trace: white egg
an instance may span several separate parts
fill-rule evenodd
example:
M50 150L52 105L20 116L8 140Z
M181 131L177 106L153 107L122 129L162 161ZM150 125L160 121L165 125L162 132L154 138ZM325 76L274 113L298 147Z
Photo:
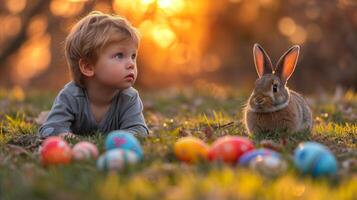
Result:
M273 177L279 176L280 175L287 170L287 165L286 161L278 157L270 155L262 156L260 155L251 161L249 165L251 169L255 170L266 176Z

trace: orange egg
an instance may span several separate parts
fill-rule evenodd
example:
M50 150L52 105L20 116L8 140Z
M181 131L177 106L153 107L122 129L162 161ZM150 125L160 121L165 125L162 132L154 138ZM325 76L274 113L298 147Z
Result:
M53 165L66 164L70 163L72 156L71 148L70 147L66 141L59 137L53 136L54 137L50 137L45 140L40 148L40 159L43 165L47 166L49 165Z
M177 158L182 161L189 163L195 163L200 160L207 160L208 152L209 148L207 144L203 141L197 138L193 137L182 137L184 138L180 138L175 144L174 147L174 151Z
M246 152L255 148L253 144L248 138L236 136L226 136L218 139L213 143L209 151L208 158L212 161L223 161L227 163L235 164L240 157L241 156Z

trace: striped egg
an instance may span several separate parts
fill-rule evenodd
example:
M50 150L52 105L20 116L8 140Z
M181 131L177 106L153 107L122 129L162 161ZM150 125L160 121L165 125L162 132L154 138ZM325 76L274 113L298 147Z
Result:
M96 146L92 143L85 141L83 141L78 143L72 148L72 152L74 160L81 161L85 160L94 159L98 157L98 150Z
M120 149L113 149L106 152L99 157L97 161L97 168L101 170L120 170L131 165L136 163L140 160L137 154L134 152L130 150Z
M338 169L338 165L336 159L327 147L319 143L313 142L306 142L301 144L295 149L294 156L294 164L301 172L306 174L310 174L315 177L319 176L330 175L335 175Z

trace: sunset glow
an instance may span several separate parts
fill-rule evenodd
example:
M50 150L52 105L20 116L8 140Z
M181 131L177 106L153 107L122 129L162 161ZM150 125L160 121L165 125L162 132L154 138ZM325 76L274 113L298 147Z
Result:
M46 5L27 0L3 0L0 17L1 26L0 31L0 55L4 52L3 69L11 75L12 82L25 85L38 77L46 76L61 68L60 72L67 72L68 68L64 54L64 41L73 26L83 17L93 11L100 11L107 14L120 16L125 18L139 31L140 41L138 60L138 68L142 74L149 75L138 77L138 83L145 85L155 85L153 80L160 80L175 83L183 80L194 79L200 76L211 76L218 80L228 80L228 75L232 81L234 72L240 75L251 73L247 67L252 64L248 57L252 44L257 42L283 49L295 44L303 45L312 44L324 49L320 54L326 54L328 58L333 54L332 49L325 48L323 41L336 41L333 45L340 46L331 27L338 26L348 44L352 44L355 37L350 29L357 24L357 16L351 7L351 1L343 1L337 0L336 9L326 6L332 3L320 3L316 0L310 1L301 1L287 0L286 2L270 0L228 0L220 1L198 0L112 0L106 1L84 0L48 0ZM353 66L352 57L340 55L341 60L330 65L345 68ZM350 53L349 49L341 52ZM32 13L30 9L38 9ZM338 24L340 19L345 21ZM71 78L66 75L63 79Z
M153 38L154 40L160 47L165 48L169 47L175 40L176 38L175 33L167 26L163 26L157 25L159 26L154 27L153 32Z

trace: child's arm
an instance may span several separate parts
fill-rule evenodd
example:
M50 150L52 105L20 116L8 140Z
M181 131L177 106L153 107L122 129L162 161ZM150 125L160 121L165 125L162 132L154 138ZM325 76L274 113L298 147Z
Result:
M73 104L74 98L74 97L66 92L62 90L58 95L55 100L47 118L44 124L39 128L38 133L40 137L56 136L73 135L71 130L70 127L74 119L74 114L73 109L71 105L71 101Z
M125 130L131 133L135 136L146 137L148 134L148 130L143 114L143 105L138 93L136 92L134 96L130 99L129 103L123 114L121 118L120 124L121 130Z

